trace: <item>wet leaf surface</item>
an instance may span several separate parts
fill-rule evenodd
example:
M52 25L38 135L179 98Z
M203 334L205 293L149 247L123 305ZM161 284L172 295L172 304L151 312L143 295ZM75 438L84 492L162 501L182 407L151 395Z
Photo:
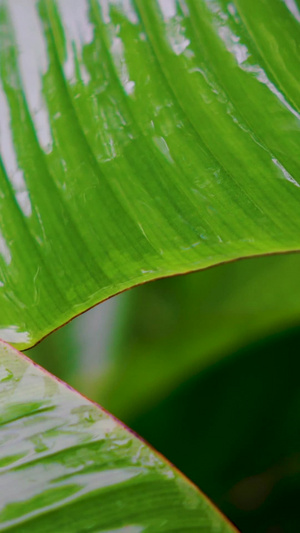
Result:
M75 532L84 531L125 533L194 532L234 533L235 529L218 512L200 491L136 436L106 412L55 378L10 347L1 342L0 347L0 531L37 532Z
M0 103L1 107L0 232L0 337L25 349L72 317L111 295L145 281L205 267L242 256L299 249L299 89L297 79L299 68L299 12L296 4L277 0L241 0L121 1L71 0L53 1L15 0L0 3Z

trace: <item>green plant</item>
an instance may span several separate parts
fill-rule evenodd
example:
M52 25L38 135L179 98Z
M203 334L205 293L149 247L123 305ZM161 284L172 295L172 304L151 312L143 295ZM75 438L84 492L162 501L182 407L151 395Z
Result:
M99 302L136 285L160 278L182 274L241 258L299 250L299 80L299 4L282 0L103 0L14 0L0 3L0 129L1 136L0 201L0 322L1 466L0 529L22 531L102 531L111 532L232 531L236 530L187 479L110 415L42 370L5 342L21 349L29 348L58 327ZM102 392L105 405L124 417L135 410L137 428L152 420L151 414L138 419L141 407L150 408L151 401L165 397L177 384L238 347L283 325L296 323L299 315L298 256L255 259L253 263L237 263L203 273L201 278L188 276L171 289L181 293L184 312L169 320L174 344L171 351L159 333L153 344L139 326L139 315L132 322L132 331L121 349L131 353L111 366ZM156 421L165 411L167 419L180 420L181 399L172 396L155 414ZM160 305L148 306L142 291L139 306L146 314L146 324L156 320ZM262 291L268 282L272 288L256 306L250 295L255 285ZM288 471L297 472L298 454L291 449ZM199 337L190 325L201 316L205 333ZM187 358L178 351L182 337L191 343ZM249 317L249 328L241 325L241 308ZM224 455L214 455L219 470L224 466ZM227 434L223 415L218 423ZM223 446L232 453L232 439ZM172 298L165 309L175 310ZM280 463L271 481L284 467ZM209 383L219 382L215 373ZM211 324L210 316L221 318ZM201 451L209 456L209 446Z

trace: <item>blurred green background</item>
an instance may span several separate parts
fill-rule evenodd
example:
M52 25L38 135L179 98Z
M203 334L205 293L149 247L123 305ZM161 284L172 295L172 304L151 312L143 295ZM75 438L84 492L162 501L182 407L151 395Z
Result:
M169 459L201 488L244 533L294 533L300 530L300 373L300 288L299 283L300 255L294 254L242 260L196 273L157 281L133 289L101 304L55 332L26 353L33 359L123 420Z

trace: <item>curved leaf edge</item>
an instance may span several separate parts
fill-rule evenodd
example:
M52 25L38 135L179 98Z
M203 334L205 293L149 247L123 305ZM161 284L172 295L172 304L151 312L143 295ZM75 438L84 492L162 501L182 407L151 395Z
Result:
M254 254L237 257L230 259L221 261L202 267L197 267L189 269L177 270L179 271L163 274L159 274L148 279L143 276L143 279L138 278L134 283L124 287L101 299L97 299L92 305L82 305L82 310L75 314L72 314L62 322L53 327L36 340L26 344L8 343L3 339L0 338L0 342L4 342L18 350L26 351L31 349L38 345L46 338L74 320L107 300L143 285L164 279L188 275L218 267L224 265L246 260L264 257L283 255L300 254L300 247L299 249L295 249Z
M168 469L172 470L176 477L179 477L184 484L206 503L206 504L218 517L232 533L239 533L238 529L233 525L230 521L201 490L198 486L191 481L188 477L184 475L181 471L144 439L115 416L109 412L103 407L97 403L91 400L76 390L67 383L52 374L38 364L36 363L23 353L19 351L8 343L0 339L0 362L1 360L1 349L5 351L12 351L16 358L22 361L35 369L44 376L61 386L65 388L75 396L73 397L82 398L83 402L87 402L100 411L109 419L116 423L119 428L129 433L133 438L138 440L141 444L149 450L152 455L156 456L159 462L164 464Z

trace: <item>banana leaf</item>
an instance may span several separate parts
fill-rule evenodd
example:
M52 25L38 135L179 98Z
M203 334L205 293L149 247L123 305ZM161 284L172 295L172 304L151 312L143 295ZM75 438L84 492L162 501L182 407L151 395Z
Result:
M161 456L152 450L127 428L102 409L33 363L22 354L1 341L0 346L0 531L35 532L72 532L86 531L124 533L151 533L181 531L198 532L234 533L235 529L213 506L200 491Z
M70 1L0 0L0 103L1 109L0 226L0 337L22 348L29 347L51 331L98 302L130 287L154 279L203 268L240 257L299 250L300 217L299 210L299 86L297 77L300 67L297 46L299 35L299 12L297 4L280 0L229 0Z

